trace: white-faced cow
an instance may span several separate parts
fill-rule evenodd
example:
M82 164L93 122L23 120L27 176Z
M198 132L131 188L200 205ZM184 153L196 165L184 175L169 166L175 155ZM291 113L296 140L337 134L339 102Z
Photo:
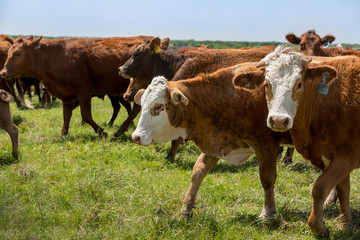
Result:
M141 145L148 145L154 142L164 142L182 137L193 141L202 152L194 166L190 185L183 202L181 213L181 218L188 216L195 203L195 199L200 185L205 176L214 166L220 158L234 164L240 164L247 160L254 152L258 159L261 183L265 191L265 198L263 210L260 217L270 217L275 213L274 186L276 175L276 161L280 144L291 144L291 139L289 133L277 133L266 127L266 121L267 109L264 91L255 91L251 93L245 90L233 87L232 80L236 81L239 74L256 69L255 64L242 64L232 67L220 69L214 73L206 75L202 74L195 78L177 81L168 81L163 77L155 77L146 90L140 90L135 97L135 102L141 104L142 110L138 125L132 136L134 142ZM246 76L256 83L257 75L263 75L263 70L257 70L255 74Z
M323 172L314 185L312 192L313 202L313 208L308 223L313 232L329 236L328 230L323 221L323 204L330 191L335 187L339 196L340 210L339 224L341 229L352 227L352 220L349 203L350 187L350 172L360 166L360 100L360 59L354 56L331 58L327 61L310 63L312 59L300 53L288 52L284 46L279 46L274 52L268 55L258 63L258 67L265 66L265 83L267 102L269 112L267 118L267 126L277 132L290 131L297 151Z

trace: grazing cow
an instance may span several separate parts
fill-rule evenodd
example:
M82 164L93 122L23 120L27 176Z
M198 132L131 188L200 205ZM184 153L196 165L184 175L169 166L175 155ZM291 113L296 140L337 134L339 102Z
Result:
M135 47L143 42L147 37L143 36L124 38L63 38L52 40L44 40L40 41L42 37L35 39L31 36L26 39L19 37L9 50L8 57L3 69L0 73L1 77L28 76L37 77L54 96L61 99L63 103L63 114L64 122L61 135L68 134L70 120L73 108L73 103L77 98L80 104L82 119L91 125L95 132L102 136L107 135L100 126L97 125L92 118L91 111L91 97L97 95L109 95L116 96L125 91L130 80L120 77L117 73L116 69L130 57L132 52ZM132 112L119 129L117 133L126 131L129 126L140 110L140 106L135 105Z
M255 69L255 64L242 64L232 67L220 69L214 73L206 75L202 74L192 79L176 81L167 81L163 76L154 78L146 90L142 89L136 95L134 101L141 104L142 110L138 125L132 136L134 142L141 145L148 145L154 142L164 142L182 137L193 141L202 152L194 166L190 185L183 202L180 219L188 216L195 203L195 199L200 185L205 176L221 158L236 165L244 162L255 152L259 166L261 183L265 191L265 200L263 209L260 217L270 217L275 213L274 186L276 175L276 161L280 144L291 144L291 139L289 133L276 133L266 127L266 118L267 110L264 91L258 91L251 93L242 89L233 87L232 80L237 78L238 74Z
M258 61L276 48L273 46L266 46L258 48L242 49L209 49L204 46L193 48L186 48L173 52L165 51L169 45L169 39L165 39L161 42L159 38L154 38L150 41L148 40L136 48L131 57L126 63L119 68L119 74L125 77L131 78L129 86L124 96L124 99L131 101L135 93L142 88L146 88L154 77L160 75L164 76L171 81L175 81L194 77L200 73L211 73L223 67L227 67L246 62ZM171 148L166 158L174 158L177 150L183 140L179 139L172 142ZM291 148L287 154L292 159Z
M343 55L356 55L360 57L360 52L347 48L338 47L334 48L327 48L328 45L332 43L336 38L332 35L327 35L322 38L317 34L316 34L315 30L310 30L299 37L292 33L286 34L286 39L291 43L296 45L300 45L300 50L305 54L309 56L320 56L333 57Z
M12 121L9 103L11 99L11 94L6 91L0 89L0 125L9 135L11 139L12 143L12 155L16 158L18 158L18 130L17 126L14 125Z
M360 166L360 127L358 123L360 119L360 58L353 56L331 58L327 61L310 63L312 59L300 53L287 52L285 47L279 46L275 51L267 56L258 63L259 67L266 66L265 81L265 88L269 112L267 118L267 126L275 131L290 131L297 151L314 165L324 171L315 182L312 192L313 202L312 212L307 222L314 233L320 233L328 237L329 233L323 221L323 204L330 191L335 187L339 197L340 209L339 225L341 229L350 228L352 224L349 202L350 188L350 172Z

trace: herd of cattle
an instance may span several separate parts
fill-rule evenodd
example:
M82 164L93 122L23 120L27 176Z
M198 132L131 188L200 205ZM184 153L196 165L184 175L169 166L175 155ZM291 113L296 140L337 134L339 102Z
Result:
M121 103L128 110L128 117L116 132L116 136L123 134L141 110L139 122L132 136L134 142L141 145L148 145L154 142L173 141L167 157L172 159L183 140L192 140L202 152L194 166L190 185L183 202L180 218L186 218L191 213L200 184L206 175L216 164L220 158L234 164L240 164L256 153L259 166L260 179L265 192L265 198L261 218L272 217L275 212L274 187L276 176L276 161L282 146L289 146L285 161L291 161L294 146L304 158L323 171L312 189L313 207L307 223L313 232L328 236L329 232L323 221L323 207L326 202L339 199L340 209L339 225L342 230L352 227L349 199L350 191L350 172L360 166L360 74L360 51L340 47L326 48L336 39L331 34L321 38L312 30L298 37L291 33L285 37L291 44L300 44L300 50L289 49L283 45L238 49L210 49L206 46L177 49L171 49L168 38L161 40L157 37L144 36L120 38L63 38L51 40L18 37L15 41L7 35L0 35L0 50L1 82L11 94L15 93L14 83L21 80L26 83L29 79L39 79L48 93L62 101L64 121L61 134L67 134L73 109L80 104L82 120L91 125L100 137L108 135L91 117L91 98L108 95L115 110L110 123L114 122ZM0 108L0 124L11 136L13 147L13 155L17 156L17 127L12 123L9 105L10 93L1 89ZM131 109L130 101L135 102Z

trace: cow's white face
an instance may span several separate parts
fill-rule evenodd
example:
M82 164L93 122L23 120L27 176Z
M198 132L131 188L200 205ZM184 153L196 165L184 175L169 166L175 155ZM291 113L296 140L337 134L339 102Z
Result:
M180 137L186 138L186 132L184 128L173 127L170 123L167 111L166 110L167 106L166 97L169 91L166 79L163 77L155 77L147 88L143 93L140 101L142 109L139 121L137 127L132 135L134 142L141 145L148 145L154 142L164 142L176 139ZM135 103L137 100L139 96L135 96ZM141 94L140 90L138 94Z
M298 105L298 99L297 97L302 90L302 73L304 63L308 64L311 60L298 53L293 52L289 53L284 53L285 47L279 45L274 52L267 55L264 59L260 61L258 65L266 65L266 74L265 78L266 84L265 84L268 107L269 111L267 119L267 126L275 131L285 131L292 128Z

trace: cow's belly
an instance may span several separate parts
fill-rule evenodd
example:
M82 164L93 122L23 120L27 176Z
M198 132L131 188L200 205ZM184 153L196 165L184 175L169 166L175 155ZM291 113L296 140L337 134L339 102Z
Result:
M233 164L238 165L242 164L245 161L255 152L251 147L247 148L241 148L231 151L228 155L224 156L219 157Z

